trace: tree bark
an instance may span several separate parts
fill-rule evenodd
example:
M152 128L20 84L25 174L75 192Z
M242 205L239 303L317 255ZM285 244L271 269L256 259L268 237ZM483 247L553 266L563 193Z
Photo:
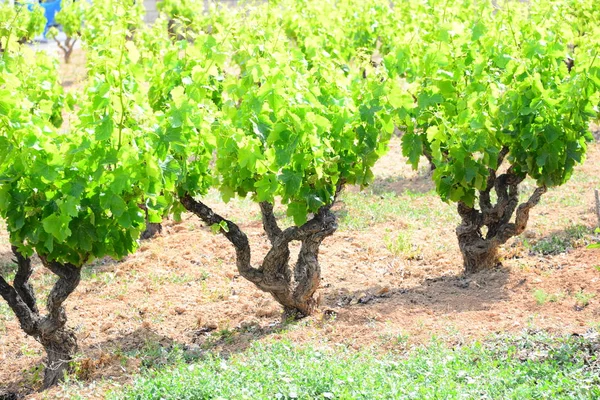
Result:
M294 226L281 231L273 212L273 204L266 202L260 203L263 227L271 244L271 248L258 268L251 266L251 251L247 237L236 224L220 216L203 203L186 194L180 199L185 208L199 217L208 225L224 224L228 228L219 230L231 242L236 250L236 264L240 275L252 282L261 290L269 293L284 307L284 315L299 318L310 315L318 305L314 295L319 285L321 273L318 257L319 248L323 240L337 231L337 219L330 209L331 205L323 207L315 214L313 218L301 226ZM298 259L292 269L290 266L290 251L289 246L292 241L301 241L301 248Z
M64 58L65 64L69 64L74 47L77 41L77 38L73 38L67 37L65 41L64 45L56 38L54 38L55 41L57 45L62 51L64 55Z
M80 268L68 263L64 264L52 261L47 261L44 257L40 257L44 266L59 277L49 294L47 301L47 315L41 316L38 308L34 292L29 282L32 273L31 260L21 255L13 245L13 250L18 269L12 286L0 275L0 294L8 304L15 314L24 332L33 337L41 343L47 354L47 359L43 386L43 390L54 385L63 378L65 371L69 368L69 364L77 350L77 341L74 332L66 326L67 318L63 303L76 288L80 281Z
M480 216L476 210L467 208L463 203L459 203L458 208L463 222L457 229L457 234L460 248L463 258L463 264L465 269L465 273L470 274L495 267L498 263L498 254L497 247L493 247L493 245L483 237L481 230L482 225Z
M518 185L524 180L524 176L517 175L510 168L507 172L497 177L495 170L490 170L486 189L479 192L479 201L480 211L461 202L458 205L458 212L463 222L456 229L459 245L463 258L465 273L473 273L492 268L499 264L498 253L498 248L512 237L520 235L526 228L531 208L538 204L541 197L547 190L545 186L537 187L527 202L518 205L519 197ZM500 166L509 149L503 148L500 153L498 159L498 166ZM492 188L497 194L498 199L495 205L491 205L490 194ZM481 233L484 226L488 228L485 236ZM511 223L512 215L515 214L515 222Z
M43 382L43 390L55 385L64 378L65 373L67 373L70 367L70 363L78 349L77 339L74 331L66 327L62 327L45 336L40 336L40 342L43 346L47 355L47 359Z
M434 171L436 168L433 158L433 156L429 147L424 141L423 144L423 154L428 161L430 168L430 172Z
M53 261L49 262L44 257L40 257L44 265L59 277L47 298L47 306L48 314L40 319L39 328L39 340L46 350L48 357L44 379L44 389L54 385L63 378L78 348L76 337L73 331L66 326L67 318L63 303L76 288L80 281L80 268L68 263L63 264Z
M168 26L167 27L168 33L172 40L180 41L186 39L187 34L187 30L188 30L186 26L180 19L170 18L168 22Z
M39 313L33 287L30 285L29 280L33 272L33 269L31 263L31 259L20 254L15 246L12 246L12 251L15 256L14 262L16 263L18 268L13 283L15 290L31 311L35 314Z

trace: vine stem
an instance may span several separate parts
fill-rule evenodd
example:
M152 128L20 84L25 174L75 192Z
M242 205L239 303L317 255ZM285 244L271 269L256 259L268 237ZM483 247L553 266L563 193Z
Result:
M8 50L10 39L12 35L14 26L15 26L14 22L16 21L22 10L21 7L16 13L14 18L10 25L11 27L11 29L10 29L6 39L6 47L3 52L3 57L4 58L5 57L4 54L8 54Z
M594 191L595 196L596 210L596 211L598 222L598 227L600 230L600 196L599 191L600 190L596 189Z
M123 85L122 66L123 58L125 50L125 41L123 45L119 60L118 69L119 67L119 99L121 107L121 118L119 123L118 142L117 152L119 151L122 145L122 134L125 117L125 111L123 97Z

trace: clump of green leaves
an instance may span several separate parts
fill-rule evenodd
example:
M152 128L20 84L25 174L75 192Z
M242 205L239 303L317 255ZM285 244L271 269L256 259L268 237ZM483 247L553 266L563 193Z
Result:
M165 0L157 4L157 9L172 19L182 19L189 22L195 19L204 12L204 3L192 0Z
M30 41L37 36L43 33L46 24L46 20L43 9L39 4L23 5L11 5L6 2L1 2L0 7L0 53L10 48L11 42L23 44Z
M419 257L421 253L421 247L413 244L409 237L410 233L404 232L400 232L395 235L386 235L385 240L386 247L394 256L403 256L409 259L415 259Z
M600 248L600 241L599 239L598 243L593 243L589 245L588 244L588 248ZM596 234L600 234L600 228L596 228L596 230L594 231Z

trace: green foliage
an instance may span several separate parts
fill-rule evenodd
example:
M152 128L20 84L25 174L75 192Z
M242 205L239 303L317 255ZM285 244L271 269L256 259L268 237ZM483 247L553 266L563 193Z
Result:
M325 0L321 1L301 0L299 1L279 1L280 8L270 9L269 11L276 14L275 19L281 24L281 28L292 43L296 43L309 62L319 63L325 56L339 61L343 69L351 68L350 63L361 58L370 61L387 49L385 45L381 46L383 41L391 37L398 24L398 20L394 18L394 10L385 2L377 0L353 0L339 1Z
M18 42L23 43L31 40L42 33L46 24L43 7L36 5L31 5L32 10L29 10L27 5L14 6L10 5L5 1L0 4L0 49L6 49L11 47L11 42Z
M307 70L302 67L302 59L278 60L265 57L256 64L252 63L252 69L242 81L243 87L231 87L231 91L225 92L229 99L222 107L224 113L230 115L231 123L223 123L217 133L217 167L220 189L224 194L235 193L244 196L251 192L256 200L273 202L277 195L288 208L288 215L293 216L296 224L304 223L307 212L316 212L321 206L332 203L338 183L368 185L372 179L371 167L383 151L383 145L391 132L391 126L385 132L379 111L383 109L375 92L373 99L364 99L358 104L353 100L358 92L368 92L361 79L347 79L343 72L332 67L326 74L326 60L321 61L320 69ZM262 77L256 82L252 71L262 69Z
M152 202L160 192L160 167L146 152L150 147L144 134L150 130L151 118L143 117L144 92L135 77L137 59L132 47L126 43L126 29L119 30L117 35L110 38L112 42L99 42L90 58L90 70L85 92L78 100L77 113L72 116L68 132L59 131L54 117L55 105L59 105L57 112L70 111L59 107L72 102L61 93L53 94L58 75L53 62L43 55L22 48L15 54L5 54L0 65L5 67L3 95L0 99L1 119L5 122L0 131L0 142L6 150L0 162L0 214L6 221L11 241L25 256L35 252L52 260L71 263L80 266L98 257L109 256L120 258L135 250L139 235L145 224L145 217L138 205ZM36 68L24 77L18 75L26 57L36 58ZM38 85L37 90L28 89L29 82L23 79L31 73L33 84ZM116 40L120 40L120 53L108 51ZM39 91L39 80L46 91ZM46 75L50 77L48 81L42 81Z
M106 0L92 9L66 2L61 17L68 35L78 35L84 12L85 22L82 35L86 42L89 75L85 91L77 100L78 110L66 133L58 130L66 97L59 91L52 93L57 83L55 66L42 57L38 68L33 70L38 80L48 74L49 78L44 91L25 90L29 82L20 79L24 55L4 56L6 72L1 106L6 124L2 132L3 152L0 214L6 219L12 242L26 255L36 251L47 258L80 265L104 254L119 258L135 249L135 241L144 222L139 203L148 206L151 221L157 221L166 210L179 211L175 197L183 191L201 194L216 183L225 196L251 193L258 202L281 196L298 225L307 219L307 214L330 202L340 181L367 185L372 178L370 169L384 149L391 127L380 103L383 87L377 80L361 80L358 70L352 75L324 59L323 68L309 68L303 55L290 47L290 43L274 31L248 35L249 41L242 40L260 18L260 11L231 19L226 27L218 24L219 13L212 19L211 32L199 36L191 46L183 42L170 50L164 35L154 35L143 27L140 8L130 3ZM240 31L230 43L223 42L235 24ZM274 52L266 54L256 40L267 40ZM225 66L233 60L241 73L227 73ZM217 157L214 172L210 167L215 149ZM19 71L10 71L11 59ZM131 42L133 31L141 37ZM288 149L288 138L297 144ZM33 54L21 49L28 58ZM382 123L388 124L381 134Z
M586 141L591 140L588 123L595 114L593 107L598 87L597 49L587 46L571 51L571 44L575 33L553 5L538 2L512 3L491 13L492 3L455 2L452 6L444 7L436 1L407 7L414 13L426 13L431 16L418 28L423 34L411 36L411 43L398 42L395 59L391 53L386 59L386 65L399 76L396 84L407 88L415 102L397 100L399 123L407 127L403 140L403 153L415 167L425 152L430 154L436 167L433 176L438 193L446 201L463 202L472 207L478 192L485 189L489 172L497 169L498 155L503 148L509 151L507 160L512 172L520 176L531 176L539 185L557 186L569 179L576 164L582 162L586 149ZM565 62L569 54L576 58L575 65L570 72Z
M597 242L599 243L593 243L587 246L591 249L596 248L600 248L600 241ZM598 228L594 231L596 234L600 234L600 228Z
M249 195L256 201L274 202L279 197L297 226L307 220L307 215L332 202L338 186L344 183L366 186L373 180L371 168L385 150L393 127L384 99L386 88L380 75L363 79L361 68L339 68L338 62L324 51L319 52L318 64L312 64L278 26L283 22L280 9L273 9L265 5L242 13L228 12L226 21L217 9L210 20L210 29L197 33L192 44L180 40L170 51L160 53L165 66L152 64L150 98L153 107L158 113L160 128L157 132L155 147L158 157L170 160L165 185L180 195L186 192L203 196L211 185L218 187L226 201L236 195L243 197ZM139 43L154 51L155 43Z
M201 13L198 2L170 1L160 5L169 18L184 18L195 27L187 40L173 42L164 17L151 27L144 26L141 2L104 0L89 8L86 2L66 2L57 17L68 35L82 35L88 55L89 79L69 135L53 128L62 124L62 108L74 101L57 92L25 90L23 96L41 110L31 114L13 107L15 97L7 90L0 106L13 121L23 118L36 133L22 132L11 142L23 144L7 164L3 203L14 240L73 261L108 254L121 256L134 249L133 236L143 225L136 203L148 206L151 221L158 221L164 213L183 211L177 200L185 192L200 196L216 186L226 201L235 195L270 202L280 199L295 224L300 224L321 207L332 202L339 184L368 185L373 179L371 168L385 150L395 124L404 128L403 152L415 166L426 152L437 166L433 176L442 199L473 204L479 190L484 190L490 170L496 170L498 153L506 147L512 172L533 177L541 185L557 185L566 181L586 151L587 122L591 114L600 69L594 65L596 55L585 34L562 24L564 1L555 7L541 3L515 4L492 13L488 3L457 2L443 7L436 1L391 8L382 1L280 1L237 10L212 9L210 14ZM569 72L564 61L574 39L578 41L576 66ZM114 224L80 235L82 228L111 217ZM575 21L596 7L587 3L585 10L565 14L564 18ZM56 89L56 73L48 69L49 88ZM76 182L73 168L92 182ZM96 248L91 243L102 237L109 241ZM13 88L30 85L20 78ZM81 242L60 246L76 236Z
M85 17L92 5L86 1L65 0L61 0L61 9L55 15L55 21L60 24L64 33L71 38L79 38L81 35L81 30Z
M403 256L409 259L418 259L421 255L421 246L414 244L409 236L412 232L408 232L401 231L393 236L388 234L385 239L386 248L395 256Z
M145 24L144 20L145 12L143 2L132 0L95 0L92 7L80 6L85 8L84 22L81 34L83 40L87 46L91 49L101 44L116 48L122 44L122 35L125 34L125 37L131 37L136 31L144 28Z
M546 397L567 399L574 398L595 398L600 395L598 375L593 366L597 361L590 351L590 343L581 338L557 339L538 334L509 338L499 338L483 344L478 343L453 349L434 343L427 347L411 351L406 358L388 355L378 358L365 352L357 353L341 350L301 348L285 343L253 346L248 352L236 355L226 360L215 356L210 356L195 364L181 363L174 368L150 373L138 379L132 387L122 392L115 392L108 398L119 399L196 399L200 398L307 399L443 398L448 399L471 398L531 398Z
M187 21L191 21L204 12L204 2L200 2L192 0L166 0L156 4L158 9L172 19L178 19Z

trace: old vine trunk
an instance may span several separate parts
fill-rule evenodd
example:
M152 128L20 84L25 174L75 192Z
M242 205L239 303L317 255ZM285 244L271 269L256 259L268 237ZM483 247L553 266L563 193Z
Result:
M187 194L180 199L185 208L196 215L209 225L226 225L227 229L221 227L221 231L236 249L236 263L240 275L252 282L260 289L271 294L283 307L285 317L300 318L311 314L318 305L314 295L320 283L321 272L318 260L319 247L323 240L337 231L337 221L329 206L322 207L316 215L302 226L294 226L281 231L273 212L273 204L265 202L260 203L262 215L263 227L271 243L271 248L258 268L251 267L251 251L247 237L236 224L221 217L204 204ZM301 247L297 260L291 269L290 264L290 245L291 241L300 241Z
M519 197L518 185L524 180L524 176L515 174L510 167L505 173L497 177L495 171L490 169L486 189L479 192L479 201L480 211L461 202L458 206L458 212L462 220L456 231L466 273L473 273L494 267L498 264L498 248L512 237L519 235L526 229L530 210L539 202L541 197L547 190L545 186L537 187L527 202L518 205ZM490 193L493 188L499 200L492 206ZM509 150L503 149L499 156L498 165L499 167ZM483 227L487 227L487 234L483 234ZM510 222L514 213L516 222Z
M54 385L63 378L65 371L69 368L69 364L77 350L77 342L74 332L66 326L67 318L63 303L79 284L80 278L80 269L74 265L48 261L41 256L42 263L59 278L52 289L47 300L47 315L41 315L38 308L34 291L29 282L33 269L31 263L31 259L23 256L13 247L17 268L17 272L12 286L0 275L0 294L7 302L17 317L24 332L33 337L41 343L47 354L47 359L43 384L43 390Z

